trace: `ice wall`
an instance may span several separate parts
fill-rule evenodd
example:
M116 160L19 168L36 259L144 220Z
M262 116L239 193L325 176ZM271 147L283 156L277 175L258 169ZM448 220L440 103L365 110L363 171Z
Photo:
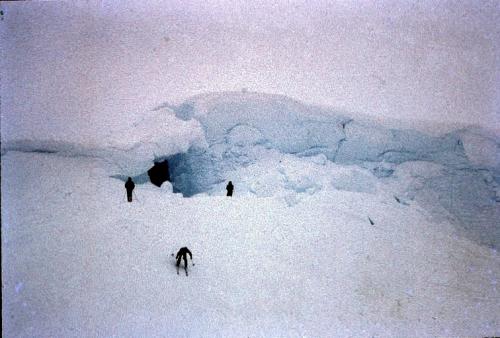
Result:
M497 136L477 128L457 130L436 136L415 130L390 128L363 118L356 118L328 109L306 105L282 96L251 93L222 93L198 96L188 100L174 110L179 118L186 120L197 119L204 129L209 148L206 157L224 161L227 166L252 160L252 148L257 145L275 149L302 157L323 154L330 160L337 163L361 165L372 170L378 177L389 176L394 170L395 165L410 161L425 161L443 164L452 168L465 168L486 169L498 173L499 164L498 151L500 142Z
M282 96L235 92L204 95L193 97L174 109L177 117L186 120L196 119L203 127L208 144L208 148L193 148L176 159L177 173L173 178L178 189L190 195L202 192L223 192L225 182L231 180L244 189L240 193L264 191L268 194L284 186L285 174L271 174L273 168L267 168L268 176L259 176L259 170L243 175L238 169L254 166L260 161L269 161L269 152L273 150L301 158L322 155L336 164L353 165L363 168L383 182L391 182L394 189L406 203L416 200L433 210L434 215L447 213L461 225L461 231L483 243L494 246L500 243L500 234L498 230L500 167L499 160L500 138L493 133L477 128L464 128L439 134L410 129L402 129L376 123L367 118L353 116L329 109L306 105ZM343 179L341 174L335 182L337 188L358 191L371 188L359 182L371 182L364 172L351 172ZM331 171L311 171L306 166L303 181L319 182L321 175L333 175ZM271 188L265 190L261 185L256 188L247 182L249 175L256 175L252 179L263 178Z
M37 131L32 138L24 134L2 136L2 153L11 150L45 152L55 152L68 156L92 156L106 159L110 164L110 176L119 177L134 176L141 182L156 159L168 159L174 191L190 196L200 193L223 194L226 182L232 180L236 187L235 194L254 194L260 196L285 193L293 203L300 194L313 194L328 188L376 193L379 183L393 188L397 200L404 205L416 201L427 207L435 217L446 213L455 220L466 234L483 243L494 246L500 243L498 228L500 192L500 137L494 133L478 128L463 128L442 133L428 132L420 126L419 130L378 123L364 116L349 114L327 108L307 105L283 96L244 92L227 92L202 95L191 98L179 106L161 105L149 112L111 118L79 133L73 130L51 129L47 126ZM345 170L337 165L348 166Z
M330 160L340 163L384 162L397 164L409 161L424 160L455 166L468 166L487 167L493 169L499 167L498 152L499 140L497 136L477 128L457 130L436 136L418 130L391 128L362 117L358 118L330 109L306 105L283 96L254 93L232 93L210 94L194 97L174 109L177 117L185 120L196 119L202 124L209 145L243 146L259 144L301 156L324 154Z

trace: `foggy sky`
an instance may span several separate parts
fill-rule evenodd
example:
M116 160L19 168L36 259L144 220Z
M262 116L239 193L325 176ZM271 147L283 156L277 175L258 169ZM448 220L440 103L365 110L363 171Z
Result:
M150 109L166 101L177 103L194 94L213 91L248 89L254 91L283 94L309 103L331 106L372 115L411 119L473 123L500 129L500 56L500 1L347 1L335 2L313 1L190 1L166 1L150 2L136 1L44 2L0 3L5 16L1 22L1 107L3 136L38 128L72 128L84 132L98 125L103 128L114 119Z

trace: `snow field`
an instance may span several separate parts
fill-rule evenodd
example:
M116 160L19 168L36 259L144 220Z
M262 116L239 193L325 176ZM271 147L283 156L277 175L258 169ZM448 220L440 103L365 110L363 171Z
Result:
M379 336L490 336L498 333L500 259L496 251L479 245L459 235L455 227L444 218L438 219L415 203L402 205L377 185L377 192L322 189L307 194L308 185L302 185L303 193L297 192L298 176L289 175L295 197L294 203L289 203L288 194L260 198L252 194L232 197L196 195L188 199L148 184L136 186L134 203L125 202L123 182L109 177L110 167L106 161L88 157L63 157L58 155L10 152L2 156L2 221L3 326L7 337L100 336L226 336L230 337L309 336L317 337L374 335ZM172 256L183 245L191 249L196 267L189 266L190 276L177 275ZM285 173L294 173L294 161L289 159L281 163Z

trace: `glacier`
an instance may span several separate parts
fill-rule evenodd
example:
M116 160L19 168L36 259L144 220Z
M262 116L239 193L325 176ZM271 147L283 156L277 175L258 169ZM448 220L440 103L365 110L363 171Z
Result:
M500 261L498 254L499 185L498 136L494 132L475 127L404 125L396 121L379 121L367 116L308 105L280 95L227 92L195 96L176 106L166 103L144 113L96 126L95 133L43 129L2 134L2 324L7 336L25 337L132 336L382 336L445 336L498 335ZM177 276L172 255L180 246L189 246L196 262L188 276ZM157 161L168 160L171 181L155 187L146 173ZM133 203L127 203L122 181L133 175L136 187ZM236 185L233 198L225 197L225 186L230 179Z
M54 135L49 133L37 135L30 139L8 138L2 140L2 153L12 150L39 152L55 152L69 156L92 156L105 159L109 164L109 175L123 180L130 175L139 184L148 182L147 171L156 161L168 160L174 193L179 192L188 197L198 194L223 195L226 182L232 180L236 187L236 193L242 195L265 196L281 195L294 205L304 196L326 189L380 193L384 191L395 196L395 200L405 204L416 202L425 206L434 217L452 219L461 233L483 244L497 248L500 243L499 209L500 195L500 138L495 132L476 127L464 126L454 129L435 130L430 126L415 128L385 121L377 121L370 117L302 103L285 96L250 92L246 91L203 94L190 98L178 106L165 103L147 112L100 130L107 130L89 139L74 134Z
M500 229L499 225L500 139L494 132L477 127L465 127L436 133L431 127L421 130L396 127L377 122L365 116L356 116L326 108L307 105L283 96L257 93L230 92L201 95L190 99L178 106L169 106L180 119L188 121L195 119L202 125L208 146L204 148L192 147L188 152L172 158L174 170L174 186L188 196L203 192L222 193L226 180L232 180L240 194L250 193L267 196L291 187L297 192L321 190L323 177L335 177L333 188L355 191L372 191L377 178L391 186L401 199L418 202L427 206L436 217L448 216L454 218L462 233L486 245L497 247L500 242ZM306 164L298 171L306 174L305 182L297 185L290 183L286 169L267 168L270 158L278 158L287 154L303 159L323 156L330 162L343 166L357 166L348 173L341 174L330 169L312 171ZM247 166L262 167L249 174Z

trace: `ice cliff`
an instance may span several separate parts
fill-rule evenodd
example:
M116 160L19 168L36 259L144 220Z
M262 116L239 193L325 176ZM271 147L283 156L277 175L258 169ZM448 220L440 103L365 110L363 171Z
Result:
M121 177L134 176L137 183L147 182L145 174L155 160L168 160L174 190L188 196L201 193L222 194L228 179L235 183L237 195L267 196L281 194L292 205L299 202L301 197L330 189L393 194L395 203L407 204L417 202L427 208L433 216L453 219L463 233L484 244L497 247L500 242L499 209L500 155L500 137L493 132L476 127L464 127L439 133L421 128L403 128L394 124L378 122L366 117L301 103L284 96L245 92L226 92L195 96L176 106L164 104L144 114L132 114L130 119L111 120L104 124L95 126L96 134L65 131L55 133L48 128L44 134L38 130L32 135L2 135L2 153L12 150L43 152L55 152L69 156L92 156L104 158L110 163L110 176Z
M375 191L378 184L390 186L398 203L407 204L415 200L424 205L437 217L446 217L454 219L462 231L482 243L495 246L500 242L499 220L500 140L495 133L476 127L471 127L437 133L413 129L404 129L378 123L366 117L357 117L330 109L306 105L283 96L233 92L196 96L173 109L178 118L188 121L198 120L204 130L208 147L202 148L193 147L186 153L172 157L174 187L188 195L204 192L221 193L226 181L232 178L240 194L271 195L284 190L299 194L305 192L309 193L330 188L357 191Z

